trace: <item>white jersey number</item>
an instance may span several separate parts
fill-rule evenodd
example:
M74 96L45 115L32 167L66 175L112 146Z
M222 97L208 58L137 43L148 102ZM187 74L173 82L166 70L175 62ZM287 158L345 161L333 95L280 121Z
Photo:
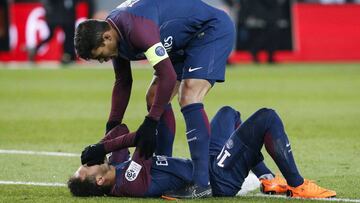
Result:
M220 167L224 167L224 162L226 159L227 158L231 156L231 155L226 149L225 151L225 147L223 147L222 151L220 153L217 157L218 163L216 164Z

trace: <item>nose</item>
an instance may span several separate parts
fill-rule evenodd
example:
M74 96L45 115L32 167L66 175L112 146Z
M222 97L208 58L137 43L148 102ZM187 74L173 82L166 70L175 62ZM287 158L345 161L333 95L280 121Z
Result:
M102 58L97 60L101 63L105 62L104 61L104 59Z

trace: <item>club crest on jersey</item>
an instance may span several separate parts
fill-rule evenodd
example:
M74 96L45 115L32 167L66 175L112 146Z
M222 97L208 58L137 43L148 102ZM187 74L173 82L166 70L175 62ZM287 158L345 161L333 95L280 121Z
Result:
M130 163L128 168L125 173L125 176L126 180L130 181L130 182L135 180L138 176L138 175L140 172L142 168L143 167L139 164L133 161L130 162L132 163Z
M226 143L226 147L229 149L233 148L233 146L234 144L232 139L229 139Z
M162 46L159 46L155 48L155 52L157 56L164 56L166 51L165 50Z

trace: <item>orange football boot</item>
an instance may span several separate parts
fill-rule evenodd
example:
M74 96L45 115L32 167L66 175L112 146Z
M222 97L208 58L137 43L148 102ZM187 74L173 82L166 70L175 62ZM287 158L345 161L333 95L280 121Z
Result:
M312 181L310 180L304 179L304 183L301 185L297 187L294 187L288 186L287 196L293 197L308 198L327 198L334 197L336 196L336 192L331 190L326 189L319 186Z
M278 174L277 173L273 179L270 179L260 178L261 185L260 186L260 191L265 194L271 194L269 195L280 194L285 194L287 191L287 183L285 179Z

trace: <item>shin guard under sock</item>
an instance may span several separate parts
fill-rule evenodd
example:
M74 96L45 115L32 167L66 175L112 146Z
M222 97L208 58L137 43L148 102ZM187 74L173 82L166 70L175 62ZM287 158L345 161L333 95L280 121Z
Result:
M209 148L210 128L208 118L204 110L204 107L202 103L196 103L185 106L181 110L185 119L186 127L186 134L189 147L190 148L191 158L193 162L193 179L195 183L201 186L207 186L209 181L209 172L208 168L209 156Z

